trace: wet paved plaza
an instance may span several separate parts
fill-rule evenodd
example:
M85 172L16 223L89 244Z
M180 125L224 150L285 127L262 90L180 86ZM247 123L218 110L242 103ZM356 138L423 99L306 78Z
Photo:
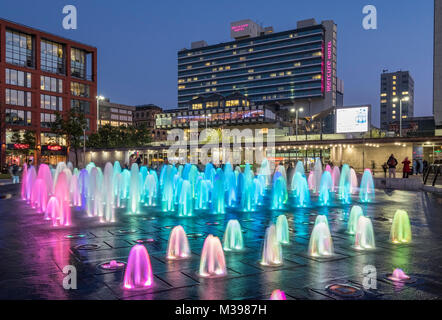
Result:
M327 207L316 206L314 197L310 208L296 208L288 206L286 210L272 211L268 202L256 212L249 214L227 209L226 215L212 215L207 212L199 212L193 218L179 218L160 212L158 208L143 208L141 214L135 215L129 214L126 209L117 209L117 223L104 225L94 218L87 218L84 212L73 210L73 226L54 228L20 198L18 186L0 186L0 299L249 299L268 299L274 289L284 290L288 299L347 299L325 289L332 284L348 284L358 289L352 299L441 299L442 292L442 196L420 192L390 191L377 191L375 203L359 204L356 195L352 203L362 206L366 215L373 220L377 249L373 251L357 251L352 248L354 238L346 233L347 217L351 205L343 205L335 201L334 205ZM203 242L208 233L222 238L227 222L231 219L238 219L242 225L245 249L242 253L225 253L229 276L219 279L202 279L197 274ZM143 291L123 291L123 270L104 270L98 265L111 260L126 262L131 248L136 243L143 243L150 254L154 278L154 286ZM291 244L283 247L284 265L274 268L264 267L259 264L265 229L279 214L286 214L289 223ZM334 244L336 255L329 259L312 258L307 255L308 241L317 214L327 215ZM165 259L168 238L171 230L175 225L182 225L188 235L193 258L188 260L171 262ZM393 215L397 209L407 210L410 218L413 237L413 243L405 245L393 245L388 241ZM67 290L63 289L63 268L68 265L76 266L77 273L77 290ZM364 266L375 266L377 275L376 289L363 290ZM401 268L414 279L411 283L396 284L385 277L396 268ZM13 195L10 199L4 199L7 194Z

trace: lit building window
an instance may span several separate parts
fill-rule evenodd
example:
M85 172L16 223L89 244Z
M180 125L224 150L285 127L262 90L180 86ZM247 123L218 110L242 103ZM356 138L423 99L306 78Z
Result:
M192 109L195 110L199 110L203 108L203 107L202 103L196 103L192 104Z
M218 101L210 101L206 103L206 108L209 108L218 107L219 105Z
M8 30L6 32L6 62L9 63L27 67L34 67L33 52L33 48L32 37L26 34Z
M239 106L240 102L239 100L227 100L226 103L226 107L230 107Z
M6 77L6 84L8 84L23 87L31 88L31 73L16 70L10 69L5 69Z
M53 73L65 74L64 59L64 50L63 45L53 42L45 40L41 40L41 70ZM83 67L84 61L80 61Z

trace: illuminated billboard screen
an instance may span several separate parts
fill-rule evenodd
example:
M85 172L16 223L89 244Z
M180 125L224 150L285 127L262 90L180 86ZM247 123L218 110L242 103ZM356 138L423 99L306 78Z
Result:
M350 133L367 132L369 129L369 106L362 106L360 107L356 107L336 109L336 133Z

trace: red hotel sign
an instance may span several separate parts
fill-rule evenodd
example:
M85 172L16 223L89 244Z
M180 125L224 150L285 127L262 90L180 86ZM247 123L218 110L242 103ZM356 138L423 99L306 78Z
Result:
M62 147L58 145L48 145L47 148L48 150L53 151L58 151L62 150Z
M16 149L22 150L29 149L29 144L24 144L16 143L18 144L13 144L13 148Z

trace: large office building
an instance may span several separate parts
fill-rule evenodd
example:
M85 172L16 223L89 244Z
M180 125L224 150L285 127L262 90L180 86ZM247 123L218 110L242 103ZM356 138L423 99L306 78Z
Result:
M190 49L183 49L178 52L178 108L187 108L195 103L191 101L203 95L218 94L227 97L239 92L256 105L274 105L278 108L290 108L294 106L304 109L304 116L310 116L335 106L343 105L343 84L337 77L337 25L331 20L318 23L313 19L298 21L296 29L280 32L274 32L272 27L263 28L251 20L244 20L232 23L230 29L233 41L208 46L205 41L193 42Z
M385 72L381 74L380 103L380 117L381 129L388 130L390 123L398 121L401 116L403 120L414 116L414 80L408 71L399 71L391 73Z
M442 136L442 0L435 0L434 3L434 67L434 83L433 110L435 119L436 131L436 135Z
M98 120L99 119L98 125L100 126L109 125L115 127L133 125L133 114L135 111L135 107L111 102L108 98L99 102Z
M96 113L97 71L97 49L93 47L12 22L0 19L0 84L1 162L2 166L13 161L23 163L25 154L34 156L35 163L42 161L50 163L55 163L66 160L66 144L63 138L55 135L50 131L51 124L56 118L56 112L65 113L72 107L79 108L85 115L88 127L86 133L90 133L96 130L97 119ZM25 131L33 134L35 138L35 147L22 143L17 143L19 137L24 135Z

